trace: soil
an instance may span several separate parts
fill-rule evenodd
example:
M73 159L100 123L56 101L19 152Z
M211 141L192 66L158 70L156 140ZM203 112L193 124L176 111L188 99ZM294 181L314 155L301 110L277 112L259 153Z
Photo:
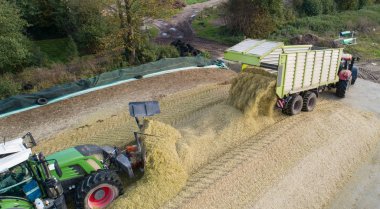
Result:
M229 47L211 40L208 40L197 37L194 31L191 26L191 22L199 12L206 8L213 7L227 1L225 0L210 0L205 2L189 5L184 8L180 13L174 16L169 20L154 20L153 23L156 27L160 29L160 35L156 38L156 42L164 44L168 44L175 40L180 39L192 45L199 50L209 52L213 58L220 58L223 56L223 52Z
M356 64L359 68L359 78L363 78L363 79L372 81L378 83L380 83L380 60L372 60L368 61L360 62Z

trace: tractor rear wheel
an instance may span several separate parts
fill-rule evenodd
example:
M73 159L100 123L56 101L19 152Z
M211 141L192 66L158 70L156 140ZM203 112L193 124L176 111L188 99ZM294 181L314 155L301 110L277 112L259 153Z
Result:
M300 113L303 105L303 100L301 96L297 94L291 96L293 97L287 102L283 111L285 114L290 115L295 115Z
M119 195L123 194L123 187L120 179L118 175L114 171L104 170L100 170L88 176L78 185L77 190L75 196L75 200L76 208L83 208L87 209L94 208L104 208L110 205L114 199L116 199Z
M308 112L312 111L315 107L317 102L317 97L315 93L310 91L309 91L305 93L303 97L303 104L302 111Z

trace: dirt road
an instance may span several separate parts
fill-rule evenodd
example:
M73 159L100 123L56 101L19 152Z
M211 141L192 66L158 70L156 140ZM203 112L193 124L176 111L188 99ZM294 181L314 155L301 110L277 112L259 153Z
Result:
M184 8L180 13L174 16L169 20L154 20L153 23L156 27L160 29L160 33L156 40L159 44L160 43L168 44L177 39L181 39L188 43L192 44L194 46L198 49L203 51L207 51L211 54L213 58L218 58L222 57L223 53L228 47L222 44L220 44L211 40L208 40L197 37L192 28L191 22L196 16L199 12L207 8L213 7L219 5L228 0L210 0L205 2L189 5Z
M359 77L363 79L372 81L380 84L380 60L371 60L373 61L368 61L360 62L356 65L359 67Z

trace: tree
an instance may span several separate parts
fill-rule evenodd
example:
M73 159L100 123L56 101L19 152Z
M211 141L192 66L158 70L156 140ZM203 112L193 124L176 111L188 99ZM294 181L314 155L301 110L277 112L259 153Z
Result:
M20 10L22 18L28 22L28 33L35 39L45 39L50 38L63 37L67 35L67 30L73 28L72 21L69 17L69 10L67 6L67 1L57 0L7 0L10 2L14 2Z
M303 9L306 15L311 16L315 16L321 14L322 14L323 10L322 2L319 0L304 0L303 5Z
M376 0L359 0L359 9L360 9L368 5L370 5L376 2L374 1ZM378 3L380 3L379 1Z
M359 0L336 0L336 2L338 9L342 11L345 10L355 10L359 8Z
M83 0L79 1L71 0L66 2L70 12L70 18L72 21L72 29L67 31L74 39L77 44L80 51L85 54L94 53L101 51L103 49L102 46L103 39L107 36L112 32L116 32L114 26L109 19L109 17L103 15L103 11L107 4L107 0Z
M114 43L118 43L114 40L122 40L124 51L125 56L128 63L132 65L141 62L137 59L143 50L144 44L147 40L146 33L141 30L141 28L144 24L144 20L148 18L153 18L161 15L161 13L170 11L175 0L116 0L116 8L110 8L110 10L114 12L115 16L119 24L119 31L116 36L109 40L107 44Z
M336 12L336 8L335 1L333 0L321 0L322 4L323 11L321 12L324 14L330 14L334 12L335 10Z
M283 1L273 0L230 0L224 5L225 11L225 18L228 28L232 31L242 32L246 36L254 38L264 38L276 29L277 25L281 24L284 18L284 12Z
M20 68L27 63L30 56L30 53L28 49L29 43L27 39L23 34L24 29L27 25L26 21L20 18L19 12L15 6L4 0L0 0L0 73L11 72Z

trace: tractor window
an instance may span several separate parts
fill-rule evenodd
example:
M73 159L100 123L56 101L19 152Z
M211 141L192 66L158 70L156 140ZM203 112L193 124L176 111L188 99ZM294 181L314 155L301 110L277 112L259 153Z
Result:
M23 192L22 187L32 179L30 171L28 169L26 162L25 162L11 168L7 171L4 172L0 174L0 196L13 196L24 197L25 195Z

